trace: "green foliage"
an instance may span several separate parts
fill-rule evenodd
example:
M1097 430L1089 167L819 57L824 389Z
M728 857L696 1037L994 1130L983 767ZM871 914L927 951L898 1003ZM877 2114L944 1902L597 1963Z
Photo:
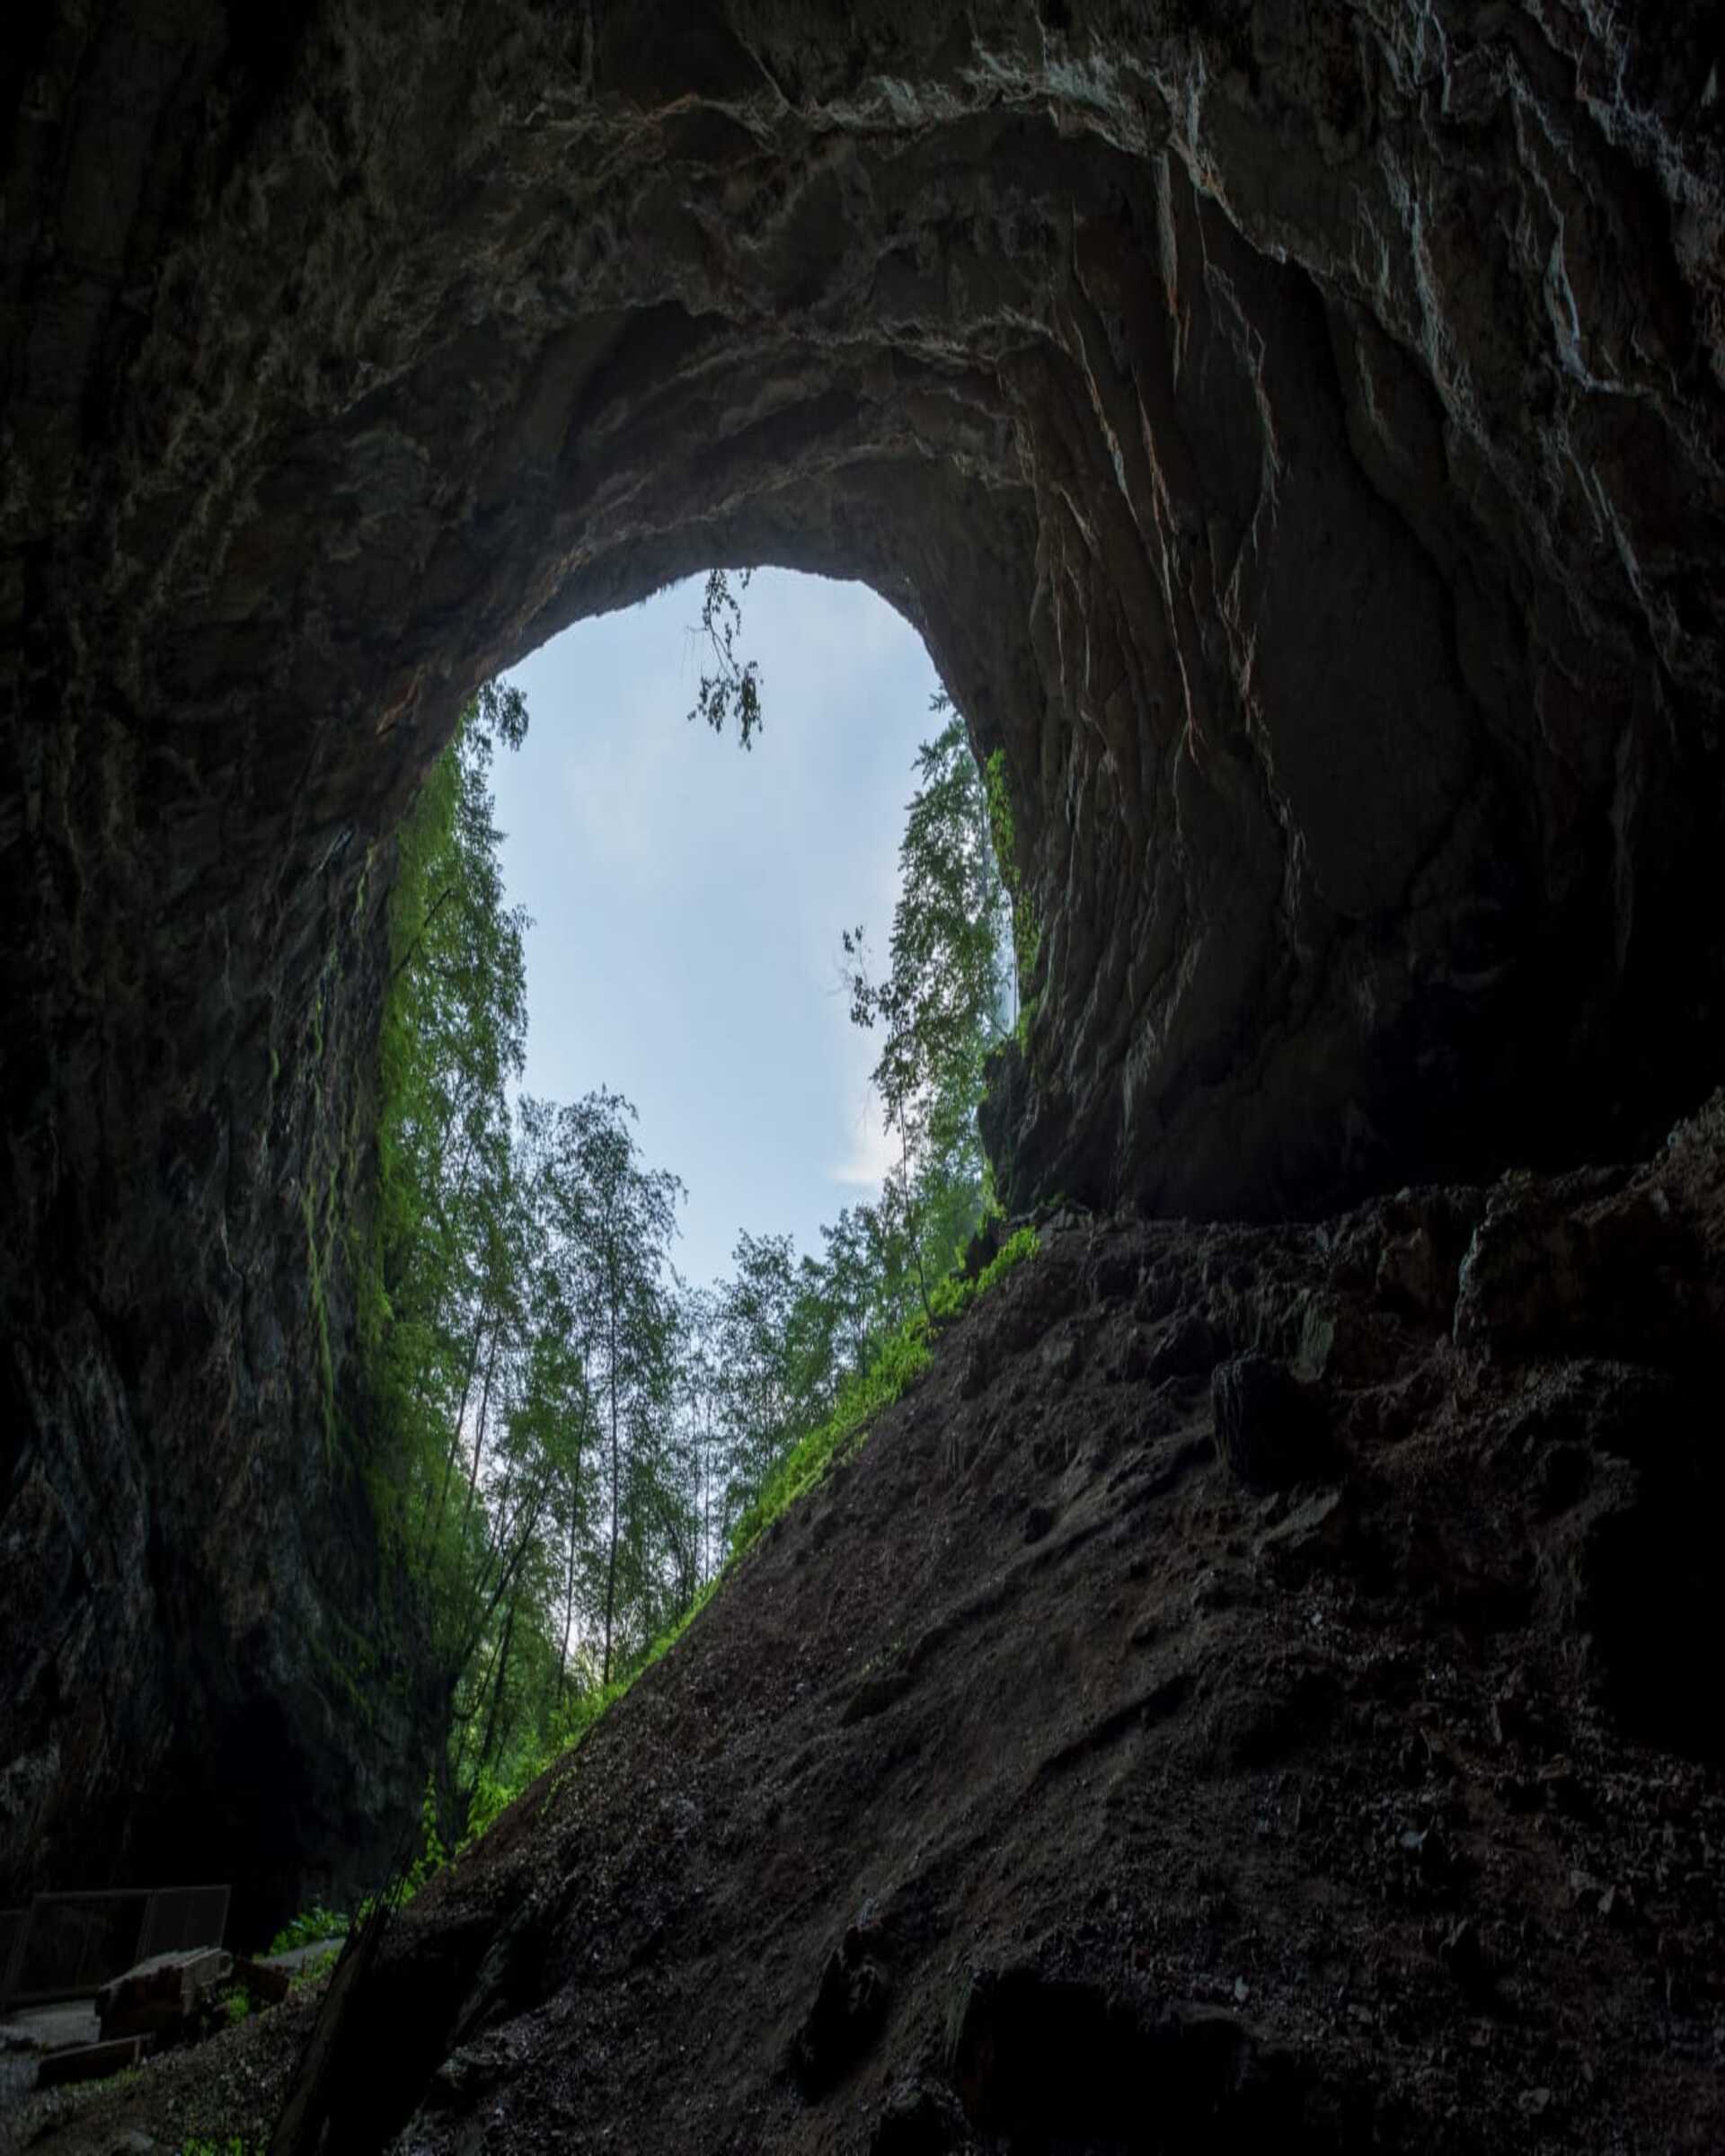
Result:
M464 1851L482 1837L534 1776L532 1769L524 1769L519 1781L502 1779L490 1763L482 1764L476 1777L467 1812L465 1832L460 1848ZM584 1701L595 1696L588 1692L578 1696Z
M1008 1237L981 1273L972 1281L959 1281L953 1284L961 1292L955 1314L959 1314L974 1301L988 1293L1014 1268L1035 1254L1039 1245L1038 1232L1033 1225L1027 1224L1021 1226Z
M390 975L381 1031L376 1230L347 1257L357 1287L368 1436L362 1463L394 1563L412 1579L452 1701L447 1754L425 1787L420 1853L401 1886L410 1895L496 1817L547 1763L565 1754L686 1627L730 1562L926 1367L933 1333L961 1313L976 1285L948 1277L988 1201L975 1114L986 1053L1004 1032L1012 994L1006 890L994 860L1000 816L955 715L919 753L886 980L869 979L860 933L847 940L854 1017L883 1029L876 1081L902 1157L879 1204L841 1213L818 1256L799 1255L788 1236L742 1234L730 1277L709 1290L685 1289L669 1263L682 1184L641 1158L630 1103L602 1087L570 1105L513 1096L523 1070L526 1024L524 915L506 903L490 776L497 747L519 742L528 720L518 694L491 686L472 703L400 835L389 910ZM761 720L756 670L739 652L741 588L714 571L701 623L714 660L692 713L749 743ZM322 1211L305 1199L314 1303L321 1306L332 1234L334 1182ZM351 1674L362 1689L376 1680L359 1645Z
M400 1897L402 1902L411 1900L447 1861L447 1854L439 1832L438 1807L434 1777L429 1775L423 1790L421 1808L421 1851L403 1878Z
M936 738L919 748L916 768L921 782L910 805L899 857L901 893L894 915L886 978L871 979L861 926L843 939L854 1022L884 1034L871 1080L882 1101L887 1129L898 1135L901 1156L882 1193L883 1229L907 1253L925 1316L933 1317L930 1284L950 1270L981 1219L988 1188L977 1118L988 1056L1005 1032L1013 981L1007 959L1011 910L995 850L1006 803L999 767L992 793L971 752L962 720L953 713ZM943 694L933 701L937 711L951 711Z
M906 1319L898 1330L881 1342L868 1369L847 1377L832 1413L790 1448L737 1523L731 1542L733 1556L744 1555L790 1505L822 1478L831 1464L878 1412L902 1396L930 1365L926 1318L919 1311Z
M319 1904L300 1913L279 1931L270 1944L268 1953L271 1956L287 1953L323 1940L345 1938L349 1929L349 1919L346 1914Z
M699 717L721 735L734 718L741 747L748 751L762 724L757 661L741 661L738 649L742 625L740 603L723 568L711 570L704 588L700 633L706 638L713 670L701 674L695 702L687 716L691 723ZM738 593L748 588L752 572L744 569L739 575Z
M730 1552L725 1567L706 1580L685 1607L611 1681L574 1696L538 1748L511 1779L487 1778L470 1814L464 1850L483 1834L539 1775L561 1760L566 1767L586 1736L637 1680L677 1643L753 1545L795 1501L816 1485L832 1465L862 1441L874 1417L906 1393L928 1367L932 1357L930 1320L919 1311L909 1313L890 1336L880 1342L865 1370L853 1371L840 1383L832 1411L790 1443L731 1530ZM956 1273L938 1283L933 1293L935 1333L946 1330L1039 1247L1036 1229L1026 1224L1008 1238L986 1268L973 1279Z
M667 1277L683 1185L675 1176L646 1167L632 1133L635 1110L621 1097L602 1090L569 1108L524 1102L523 1125L543 1179L546 1222L557 1241L559 1302L584 1343L585 1376L607 1457L601 1686L611 1681L621 1625L627 1630L632 1609L646 1613L656 1530L677 1525L662 1515L655 1470L673 1383L675 1311Z
M734 1527L727 1567L709 1579L630 1667L607 1684L580 1695L531 1766L512 1785L491 1784L482 1813L476 1811L470 1824L470 1841L481 1835L547 1766L571 1756L585 1737L640 1676L674 1647L744 1556L794 1501L815 1486L834 1462L862 1442L873 1418L907 1392L931 1362L929 1321L921 1312L913 1312L879 1348L865 1372L854 1373L843 1382L832 1413L791 1445ZM956 1274L939 1283L933 1295L939 1330L953 1322L1038 1248L1037 1231L1028 1224L1011 1235L981 1275L972 1279Z
M679 1312L668 1259L682 1186L641 1160L630 1103L602 1088L571 1106L509 1096L522 1072L526 1025L523 916L505 897L489 775L497 747L519 741L528 720L516 692L491 688L474 700L402 832L390 912L391 971L382 1031L379 1200L376 1237L354 1257L376 1499L397 1558L417 1580L453 1703L447 1762L435 1786L454 1798L447 1840L495 1811L581 1698L632 1663L701 1582L687 1461L675 1428ZM447 1844L436 1803L428 1799L423 1852L409 1888L434 1871Z
M866 1369L845 1379L831 1414L787 1452L736 1526L732 1540L733 1557L740 1557L795 1500L821 1479L834 1460L846 1452L880 1411L903 1396L930 1365L932 1334L952 1323L1039 1246L1035 1228L1025 1225L1010 1237L983 1273L972 1280L954 1272L935 1285L930 1297L932 1314L913 1312L881 1346Z

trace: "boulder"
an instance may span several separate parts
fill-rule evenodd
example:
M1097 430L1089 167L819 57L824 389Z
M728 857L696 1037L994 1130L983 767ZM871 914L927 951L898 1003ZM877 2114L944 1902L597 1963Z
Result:
M153 1957L103 1986L97 1995L96 2005L104 2043L128 2037L159 2037L173 2033L190 2023L210 1993L231 1978L234 1958L220 1949L204 1948Z

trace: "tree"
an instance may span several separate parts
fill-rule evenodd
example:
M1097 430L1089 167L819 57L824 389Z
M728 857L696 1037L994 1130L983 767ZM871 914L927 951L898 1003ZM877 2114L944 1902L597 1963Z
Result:
M987 1053L1005 1030L1012 991L1010 904L993 852L987 791L960 718L954 712L935 739L920 747L916 765L920 783L908 809L899 855L901 890L894 915L886 978L877 982L870 976L864 932L861 925L843 937L853 1021L885 1037L872 1075L888 1127L900 1138L900 1160L882 1195L886 1224L907 1242L926 1312L929 1276L945 1272L981 1215L986 1170L976 1121ZM940 694L931 708L950 712L950 701Z
M631 1104L604 1088L571 1105L510 1096L522 1074L526 1021L523 914L507 904L489 779L494 754L526 733L526 711L516 691L491 686L473 700L401 839L383 1042L379 1224L363 1309L367 1374L407 1555L424 1582L451 1697L448 1762L458 1823L488 1817L711 1582L733 1530L801 1441L900 1358L984 1201L985 1172L974 1120L984 1054L1005 1022L1007 908L989 844L989 800L956 718L919 751L885 980L870 978L861 931L845 940L854 1018L883 1034L874 1077L901 1155L880 1202L842 1213L818 1257L799 1256L789 1236L741 1234L731 1277L711 1292L686 1289L669 1263L682 1183L641 1159ZM735 717L746 747L761 721L756 668L739 656L737 595L721 570L708 580L703 623L717 670L703 677L695 712L721 729Z
M603 1440L608 1445L608 1515L603 1613L602 1683L612 1676L620 1613L631 1591L641 1594L647 1567L641 1541L643 1487L634 1470L650 1454L658 1418L668 1414L673 1390L674 1306L668 1255L684 1188L677 1177L643 1165L632 1127L636 1112L624 1098L602 1088L574 1105L544 1111L548 1201L562 1255L565 1286L584 1340L588 1379L598 1404Z
M683 1286L678 1301L677 1359L678 1405L691 1509L698 1532L698 1560L695 1569L694 1592L705 1586L716 1570L715 1557L729 1525L722 1478L724 1393L721 1297L715 1290Z
M381 1035L379 1215L361 1319L374 1422L385 1432L404 1527L446 1621L454 1598L449 1567L436 1551L450 1533L449 1497L460 1460L471 1450L468 1491L476 1491L504 1336L513 1320L512 1285L519 1266L521 1192L512 1172L508 1084L521 1071L526 1029L523 912L506 904L489 778L496 742L518 743L526 729L526 710L518 692L488 688L464 712L450 748L435 766L401 838L390 915L391 965Z

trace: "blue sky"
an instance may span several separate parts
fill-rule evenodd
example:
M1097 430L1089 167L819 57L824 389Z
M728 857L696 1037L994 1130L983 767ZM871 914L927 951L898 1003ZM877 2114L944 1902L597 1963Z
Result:
M512 671L533 717L527 744L493 766L509 896L529 910L527 1090L567 1100L605 1083L635 1103L645 1158L680 1175L689 1189L675 1262L698 1283L727 1271L738 1232L793 1233L802 1250L818 1250L820 1224L878 1188L886 1144L866 1082L875 1050L851 1023L839 981L842 931L861 922L883 953L897 894L897 856L917 744L938 729L928 702L939 684L918 636L864 587L763 570L744 596L744 655L759 659L765 727L748 753L686 720L701 669L700 580L672 588L633 609L578 623Z

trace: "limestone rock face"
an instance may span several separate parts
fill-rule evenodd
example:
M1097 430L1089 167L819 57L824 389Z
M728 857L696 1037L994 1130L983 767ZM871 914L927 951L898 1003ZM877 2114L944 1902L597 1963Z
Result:
M296 1847L384 1834L421 1775L411 1707L382 1746L346 1742L341 1673L384 1605L366 1502L337 1456L351 1298L338 1223L364 1200L366 1096L388 835L471 686L563 625L718 560L864 577L921 629L983 752L1004 755L1037 938L1027 1038L999 1071L989 1128L1005 1189L1206 1213L1300 1210L1385 1180L1628 1144L1700 1096L1716 1071L1722 1024L1720 882L1725 124L1713 6L1244 4L641 0L576 8L336 0L300 12L128 1L41 12L12 38L0 275L0 938L4 938L0 1296L0 1886L164 1846L135 1784L192 1803L237 1759ZM350 1761L394 1750L395 1781L361 1785ZM224 1848L255 1849L263 1823L236 1816Z

